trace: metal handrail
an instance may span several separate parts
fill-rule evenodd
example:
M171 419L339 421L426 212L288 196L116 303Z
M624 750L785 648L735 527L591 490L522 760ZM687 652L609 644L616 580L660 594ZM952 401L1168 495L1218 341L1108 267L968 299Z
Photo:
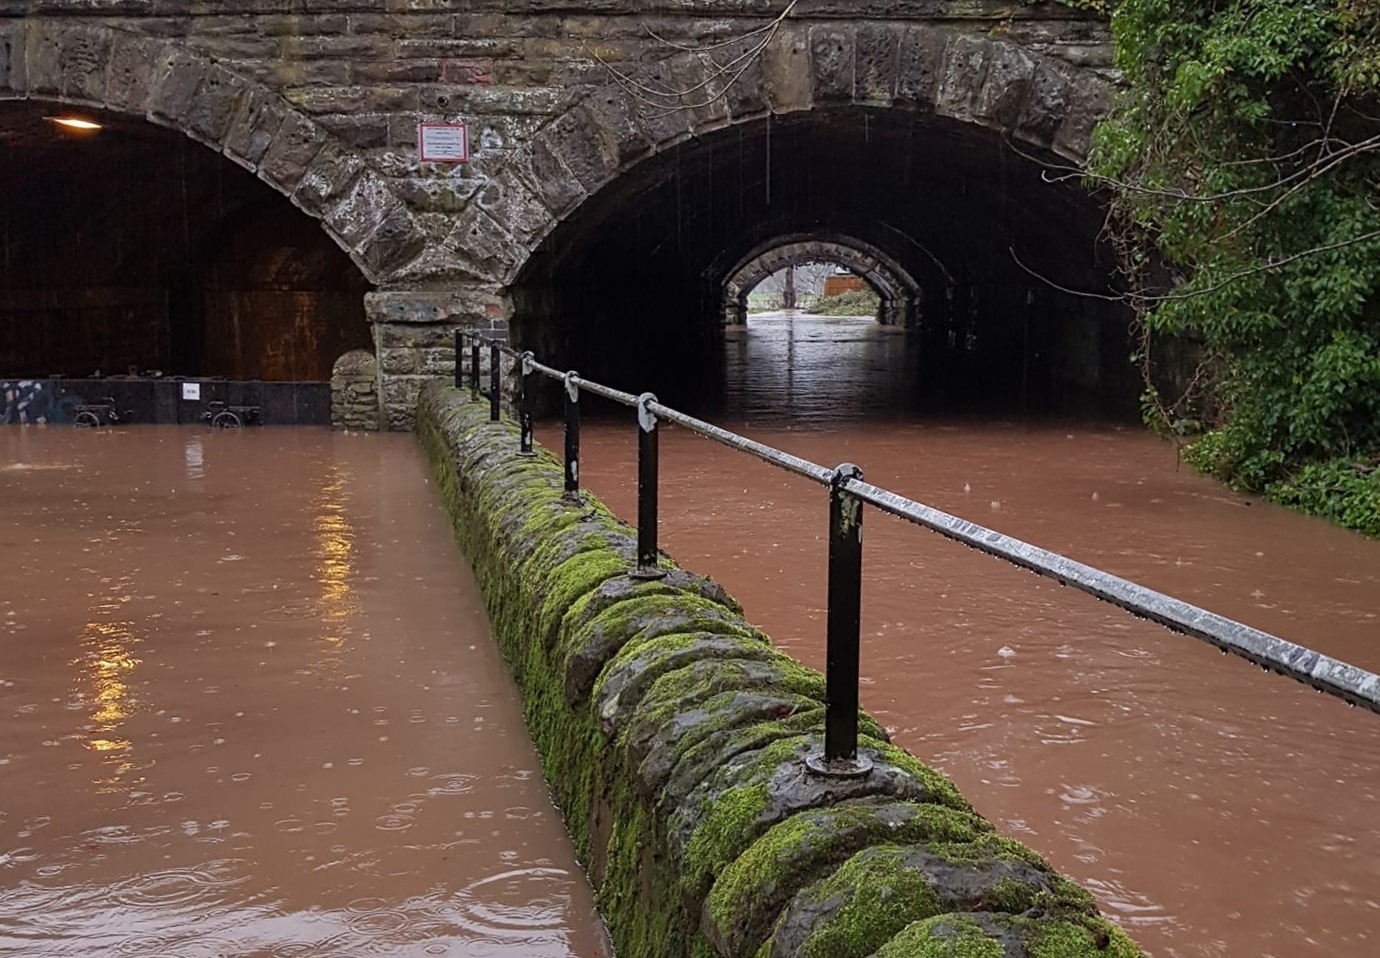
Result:
M861 594L862 520L864 503L1035 573L1073 587L1176 632L1194 637L1321 691L1380 714L1380 676L1376 674L1101 570L957 517L863 481L860 468L846 462L833 470L709 423L658 402L652 394L633 395L539 363L527 352L519 352L498 341L464 329L456 331L456 387L463 388L461 358L465 339L471 341L470 389L477 397L479 343L490 346L490 419L499 420L500 356L516 359L517 393L523 452L531 452L532 399L525 380L532 372L563 383L565 390L565 495L579 499L579 394L586 391L637 410L639 435L638 556L632 576L653 579L663 574L657 567L658 419L663 419L829 488L830 514L825 750L811 768L832 775L865 774L869 767L856 756Z

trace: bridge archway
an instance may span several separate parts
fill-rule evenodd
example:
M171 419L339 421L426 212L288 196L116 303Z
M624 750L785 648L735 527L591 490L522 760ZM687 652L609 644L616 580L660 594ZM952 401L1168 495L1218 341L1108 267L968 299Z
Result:
M0 165L0 189L7 198L0 219L7 250L0 285L0 374L14 376L124 372L130 367L191 375L275 379L329 379L331 363L343 352L371 344L363 295L415 241L387 235L402 223L388 221L400 204L389 186L347 148L276 94L176 45L99 26L54 25L27 20L21 56L10 50L0 77L0 144L10 161ZM50 121L65 113L99 121L99 132L65 134Z
M880 250L854 238L836 235L798 235L777 238L752 250L731 268L723 288L723 314L726 325L742 325L746 322L748 294L763 280L784 268L818 262L834 264L863 279L879 298L878 320L885 325L909 326L920 291L918 283L897 263Z
M733 266L782 236L848 236L876 250L910 277L918 294L910 305L927 385L946 406L998 400L1013 408L1045 408L1084 393L1134 411L1135 375L1128 365L1128 316L1112 305L1060 294L1058 288L1105 289L1115 260L1097 240L1105 213L1077 184L1045 180L1042 162L1064 162L1085 152L1091 127L1107 103L1107 83L1009 43L924 27L880 26L875 30L815 26L783 31L745 77L708 102L669 112L615 83L546 128L482 196L472 233L461 240L512 294L512 335L523 346L631 390L654 389L665 399L696 405L713 400L726 288ZM641 68L647 80L688 89L713 78L689 55ZM512 242L494 244L495 230Z

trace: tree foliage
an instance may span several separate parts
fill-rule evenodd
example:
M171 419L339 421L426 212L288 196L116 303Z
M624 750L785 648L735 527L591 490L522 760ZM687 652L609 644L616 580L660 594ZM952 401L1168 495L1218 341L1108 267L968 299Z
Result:
M1191 462L1228 482L1380 536L1380 125L1380 0L1119 0L1112 17L1118 63L1127 81L1118 107L1098 131L1090 167L1092 181L1112 191L1111 233L1120 250L1128 291L1147 337L1191 335L1205 343L1208 375L1194 378L1200 389L1188 397L1147 396L1159 424L1177 431L1202 426L1209 431L1187 449Z

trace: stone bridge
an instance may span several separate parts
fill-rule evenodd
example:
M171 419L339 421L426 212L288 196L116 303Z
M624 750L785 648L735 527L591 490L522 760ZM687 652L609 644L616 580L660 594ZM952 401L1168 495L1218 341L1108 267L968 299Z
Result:
M1057 293L1056 287L1106 287L1111 259L1097 241L1102 210L1074 181L1050 181L1048 167L1079 162L1115 82L1106 23L1057 4L973 0L151 0L0 0L0 275L0 376L136 366L202 375L325 380L340 353L373 343L385 424L406 427L422 382L451 371L453 329L462 323L500 329L546 357L637 390L713 351L730 283L752 258L789 246L805 252L841 235L880 264L937 362L956 348L996 374L1039 353L1049 383L1094 388L1126 354L1124 316ZM468 124L469 163L422 163L416 143L419 122ZM48 121L70 111L105 124L99 135L78 142Z

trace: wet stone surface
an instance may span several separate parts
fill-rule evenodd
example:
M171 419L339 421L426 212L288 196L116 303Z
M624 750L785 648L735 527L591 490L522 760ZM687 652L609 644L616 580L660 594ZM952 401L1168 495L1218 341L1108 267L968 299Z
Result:
M149 958L478 955L547 958L607 955L591 895L547 792L479 597L410 436L335 435L323 429L221 431L137 426L118 432L13 426L0 432L0 744L0 955L27 958L114 956Z

